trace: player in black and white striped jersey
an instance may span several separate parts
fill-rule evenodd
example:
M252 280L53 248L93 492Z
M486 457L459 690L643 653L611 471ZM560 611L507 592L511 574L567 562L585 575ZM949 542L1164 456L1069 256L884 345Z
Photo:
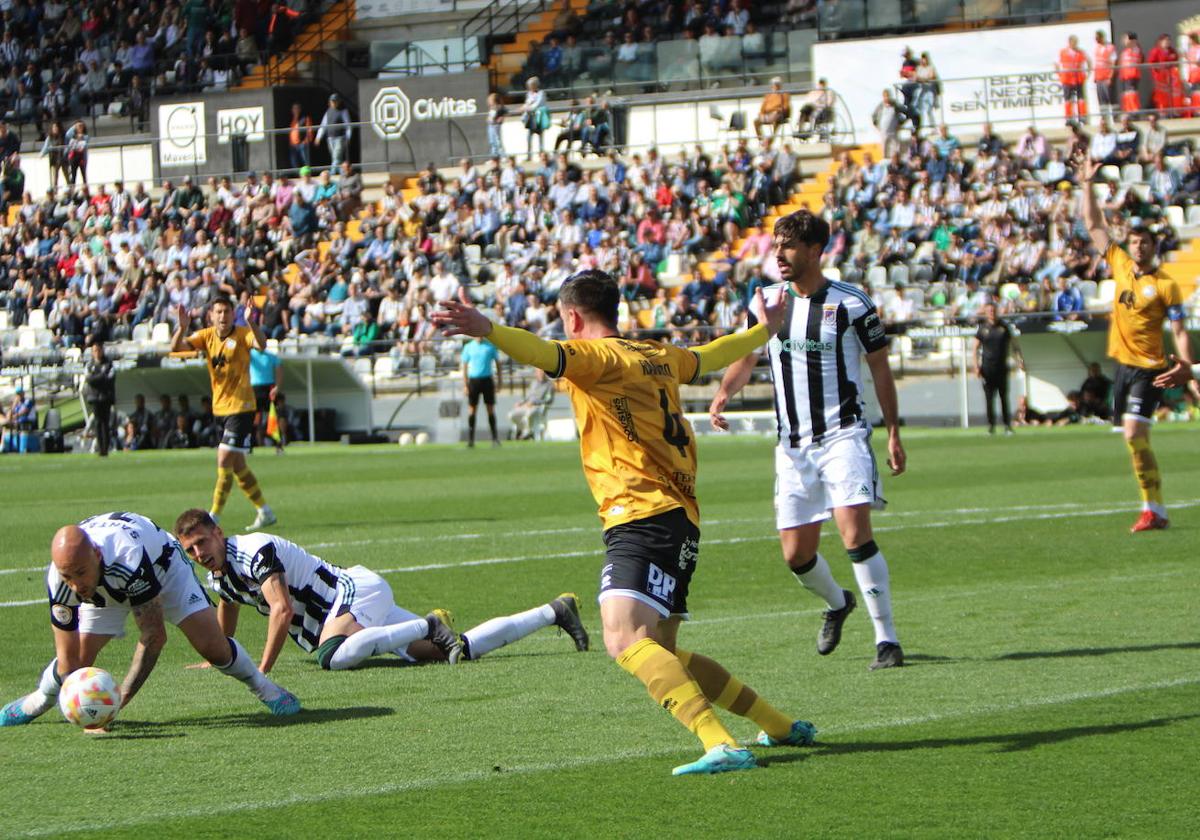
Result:
M123 636L128 617L132 614L139 631L138 645L121 687L122 708L126 707L153 669L166 639L165 621L176 625L199 654L215 667L245 684L275 715L293 715L301 709L298 699L259 672L241 645L221 632L216 613L176 540L149 519L135 513L117 512L99 515L58 530L51 544L52 563L46 573L50 610L57 657L44 669L38 689L0 710L0 726L25 725L48 710L56 701L63 678L77 669L91 665L110 640Z
M579 650L587 650L588 637L579 619L577 598L566 594L547 604L515 615L493 619L459 636L454 632L449 612L437 608L423 618L395 605L391 588L381 576L362 566L344 568L328 563L282 537L263 533L226 536L205 510L191 509L180 515L174 527L185 552L208 571L208 585L219 595L218 620L230 635L236 628L240 605L250 606L270 620L260 668L269 673L288 635L302 650L314 654L323 669L346 671L372 656L390 653L412 662L473 659L543 628L557 624L569 633Z
M883 507L880 477L870 445L871 428L865 416L860 360L865 355L888 433L889 465L894 476L904 472L907 457L900 441L897 392L887 359L887 341L880 318L869 296L856 287L823 277L819 258L829 238L828 223L804 209L777 221L774 231L775 256L784 282L767 290L790 298L783 329L766 345L771 369L778 434L776 454L776 517L784 559L801 583L829 604L818 640L818 652L825 656L837 647L844 621L857 604L853 594L837 585L824 558L818 552L821 524L833 514L875 629L876 655L872 670L903 665L903 654L893 625L888 567L873 538L869 510ZM760 354L754 353L729 367L709 409L714 427L729 429L722 414L729 400L747 384Z

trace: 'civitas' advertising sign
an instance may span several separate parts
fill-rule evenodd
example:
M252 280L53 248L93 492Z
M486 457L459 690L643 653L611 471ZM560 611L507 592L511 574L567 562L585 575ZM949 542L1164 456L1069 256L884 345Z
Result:
M375 133L382 139L396 139L404 135L412 121L430 121L472 116L479 112L479 103L476 97L460 98L445 96L439 98L429 97L409 98L399 86L385 86L377 92L371 102L371 122Z

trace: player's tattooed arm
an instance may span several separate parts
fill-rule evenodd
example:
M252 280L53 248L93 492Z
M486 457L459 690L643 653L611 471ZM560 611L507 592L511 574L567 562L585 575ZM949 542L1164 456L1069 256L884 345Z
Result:
M155 666L162 649L167 641L161 600L156 597L149 601L132 607L133 616L140 633L131 664L121 687L122 707L125 707L140 688Z

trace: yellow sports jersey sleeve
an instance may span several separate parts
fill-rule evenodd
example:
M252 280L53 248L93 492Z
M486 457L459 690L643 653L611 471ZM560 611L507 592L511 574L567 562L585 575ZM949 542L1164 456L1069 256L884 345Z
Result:
M681 507L693 522L699 525L699 513L695 495L696 455L692 430L683 415L678 386L695 378L699 362L693 352L662 343L611 338L558 342L562 352L559 375L567 381L580 439L583 468L605 529Z
M250 350L254 344L253 332L247 327L235 327L223 340L212 327L190 335L187 342L205 352L211 383L214 415L221 417L255 411L256 403L249 376Z
M1108 343L1108 355L1120 364L1145 369L1158 369L1166 365L1163 335L1164 320L1181 316L1182 295L1175 281L1158 270L1150 274L1138 275L1136 264L1121 246L1111 243L1104 255L1111 268L1115 285L1113 307L1110 323Z

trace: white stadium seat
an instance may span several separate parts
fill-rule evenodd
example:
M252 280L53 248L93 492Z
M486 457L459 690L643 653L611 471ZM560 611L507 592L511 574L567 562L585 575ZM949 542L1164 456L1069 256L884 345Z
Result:
M47 325L45 311L39 308L33 308L28 314L27 325L35 329L45 329Z
M156 344L170 344L172 331L170 325L165 322L160 322L153 326L151 334L151 341Z
M1185 217L1183 208L1176 205L1171 205L1166 208L1166 217L1171 226L1177 229L1184 226L1185 222Z

